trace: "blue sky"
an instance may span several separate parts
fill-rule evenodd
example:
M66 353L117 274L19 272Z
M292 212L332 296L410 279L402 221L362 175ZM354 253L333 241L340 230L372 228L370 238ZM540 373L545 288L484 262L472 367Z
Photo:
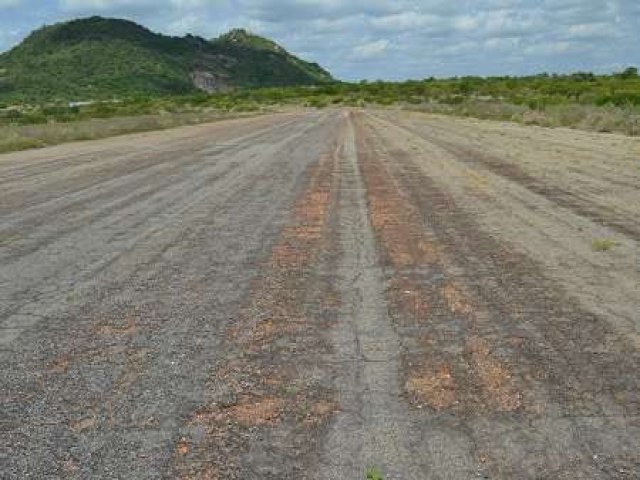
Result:
M158 32L176 35L191 33L211 38L233 27L243 27L275 39L292 52L322 64L336 76L344 80L421 78L432 76L524 74L542 72L564 72L582 70L609 72L631 65L640 65L640 0L271 0L0 0L0 52L18 43L32 29L62 20L95 14L132 19Z

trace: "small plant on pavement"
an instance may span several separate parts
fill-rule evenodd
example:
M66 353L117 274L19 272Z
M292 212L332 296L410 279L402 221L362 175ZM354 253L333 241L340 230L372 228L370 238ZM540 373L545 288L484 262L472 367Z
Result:
M366 472L366 480L383 480L382 474L380 473L378 469L374 468L368 468Z
M605 252L610 250L619 244L617 241L609 239L596 239L592 241L592 249L597 252Z

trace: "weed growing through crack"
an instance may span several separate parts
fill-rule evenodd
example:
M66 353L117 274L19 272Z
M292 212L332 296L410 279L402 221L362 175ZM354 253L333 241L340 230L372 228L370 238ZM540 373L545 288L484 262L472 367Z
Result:
M368 468L366 472L366 480L383 480L382 474L380 473L378 469L374 468Z
M612 249L619 244L617 241L609 239L596 239L592 241L592 249L597 252L604 252L608 251Z

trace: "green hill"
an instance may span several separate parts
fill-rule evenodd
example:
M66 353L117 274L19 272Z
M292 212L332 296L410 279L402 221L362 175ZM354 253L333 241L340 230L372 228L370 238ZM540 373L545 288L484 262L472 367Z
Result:
M210 44L221 57L236 59L236 62L229 63L226 67L230 75L239 85L255 87L316 84L332 81L331 75L317 64L304 61L290 54L280 46L268 39L250 33L241 29L236 29L211 41Z
M0 101L91 100L140 95L155 95L193 92L199 90L224 91L237 87L256 87L317 84L332 81L331 75L316 64L303 61L268 39L253 35L243 30L234 30L211 41L196 36L172 37L155 33L130 21L97 17L91 17L44 27L32 33L18 46L0 56Z

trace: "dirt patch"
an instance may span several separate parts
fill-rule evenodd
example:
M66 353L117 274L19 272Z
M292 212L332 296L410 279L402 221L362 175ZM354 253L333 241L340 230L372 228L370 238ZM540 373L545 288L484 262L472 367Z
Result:
M182 456L187 455L190 449L189 443L186 439L182 438L183 439L180 439L176 445L176 454L180 456Z
M218 408L211 411L202 411L197 413L194 419L194 424L202 424L206 425L236 423L244 427L253 427L269 425L274 425L278 420L280 414L284 406L284 402L281 398L255 397L248 396L241 399L237 405Z
M95 334L110 336L128 336L135 335L138 330L134 317L130 317L124 322L113 322L105 323L99 322L95 325L93 330ZM118 323L124 323L124 325L118 325Z
M430 124L428 130L420 123L408 122L406 117L399 122L405 129L450 153L473 168L480 166L492 173L510 180L564 208L637 240L640 234L637 222L628 215L632 211L625 205L610 203L613 193L623 192L637 198L634 188L635 172L628 167L632 164L624 157L625 143L630 156L634 139L618 139L614 136L598 136L575 133L576 140L561 131L551 132L540 129L525 129L511 126L507 132L490 122L474 122L472 126L461 120L453 120L454 125L436 125L425 117L421 118Z
M428 315L432 312L433 292L425 287L423 282L418 279L406 276L398 275L389 280L388 295L392 305L402 316L406 321L402 323L419 323L428 321Z
M382 252L390 266L387 293L397 324L405 326L415 325L426 330L406 341L420 349L428 348L431 353L415 354L405 352L405 388L410 404L419 408L427 406L436 411L448 409L474 414L487 411L512 411L520 406L520 397L510 378L509 369L491 356L486 348L488 341L477 338L478 300L473 299L457 281L451 278L451 271L456 271L456 266L449 264L443 253L446 247L437 244L410 196L396 180L385 166L386 161L393 164L404 157L396 150L388 154L373 145L366 129L360 125L360 164L367 190L371 222ZM473 345L471 357L451 356L453 351L465 351L469 344ZM454 212L454 204L444 196L437 196L447 211Z
M426 405L437 411L447 409L451 407L456 403L455 382L451 373L450 368L447 364L443 364L435 369L423 366L418 370L414 370L406 382L405 388L410 397L411 403L419 408Z
M445 299L448 306L452 313L468 316L473 313L473 308L457 286L453 282L449 282L442 288L442 294Z
M58 374L62 374L66 373L69 367L70 357L66 354L55 359L49 364L48 371L54 373Z
M97 424L97 421L95 417L86 418L71 423L70 426L71 430L76 433L80 433L87 430L94 429Z
M521 395L515 387L511 373L502 363L491 354L487 342L479 338L471 338L467 343L467 348L470 353L472 366L483 388L485 401L499 411L513 411L522 406L522 400Z
M416 223L411 214L411 210L406 209L406 200L398 192L382 170L376 164L364 164L363 170L367 183L369 209L372 226L379 236L381 242L385 247L385 252L391 264L399 269L432 263L437 259L437 251L434 245L417 230Z

